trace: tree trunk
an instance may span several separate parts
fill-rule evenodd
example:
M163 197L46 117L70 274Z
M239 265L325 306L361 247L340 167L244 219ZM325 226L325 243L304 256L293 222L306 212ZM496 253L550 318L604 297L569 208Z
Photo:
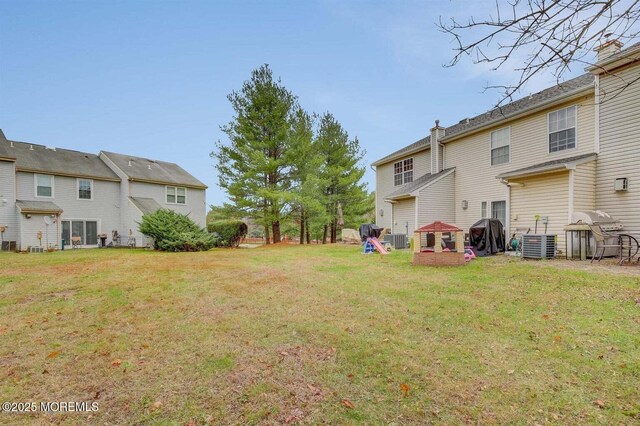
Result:
M281 242L280 228L280 224L279 221L275 221L272 223L273 239L274 244L277 243Z
M304 208L301 208L300 223L300 236L299 240L300 240L299 244L304 244L305 228L305 213Z
M264 226L265 238L265 242L268 246L270 243L270 233L269 226L267 225Z
M331 243L336 243L337 237L337 227L335 219L331 222L331 232L330 239Z
M309 244L311 243L310 232L308 216L306 216L305 219L306 243Z
M327 238L328 229L328 225L326 223L323 228L323 231L322 244L326 244Z

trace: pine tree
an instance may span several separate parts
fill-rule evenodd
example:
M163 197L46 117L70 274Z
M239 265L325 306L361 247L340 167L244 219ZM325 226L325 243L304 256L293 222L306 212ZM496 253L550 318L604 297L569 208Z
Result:
M232 203L263 226L267 245L272 234L274 244L281 241L280 227L283 213L286 209L290 194L291 182L287 160L287 153L290 147L290 133L293 116L297 108L297 98L283 86L280 80L274 80L271 69L266 64L252 72L250 80L244 82L241 91L233 91L228 98L236 114L233 120L220 128L229 136L230 144L226 146L219 141L216 145L217 150L210 155L217 160L219 185L226 190Z
M345 223L353 224L365 215L371 209L369 196L366 189L366 184L360 182L365 172L365 168L359 165L364 155L364 151L360 148L358 138L350 139L348 134L331 113L325 113L321 118L315 142L317 151L322 158L322 164L319 174L323 187L323 201L328 219L324 224L322 240L325 244L328 238L331 243L336 242L339 225L338 204L342 209L342 218Z

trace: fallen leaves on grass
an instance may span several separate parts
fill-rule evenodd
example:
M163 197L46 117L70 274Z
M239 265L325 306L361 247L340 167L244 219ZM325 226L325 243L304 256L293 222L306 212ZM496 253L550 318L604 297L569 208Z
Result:
M345 398L346 399L342 399L341 402L344 406L350 409L354 409L355 407L355 406L350 400Z
M155 410L161 408L163 404L160 400L157 401L153 403L151 408Z
M122 363L123 362L119 359L114 359L111 363L112 366L117 367L121 365Z
M285 420L285 424L293 423L297 422L301 420L304 413L303 412L300 408L295 408L291 413Z
M53 351L47 355L47 358L50 359L56 358L59 355L59 351Z
M601 400L596 400L593 402L598 408L603 409L605 408L605 402Z
M400 386L402 393L402 397L405 398L406 398L410 389L410 388L407 384L402 383Z
M560 342L561 340L561 336L557 335L554 336L554 341L556 342Z

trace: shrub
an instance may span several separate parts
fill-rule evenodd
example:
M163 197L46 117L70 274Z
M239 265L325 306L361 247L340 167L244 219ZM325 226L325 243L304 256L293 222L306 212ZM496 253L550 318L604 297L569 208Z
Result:
M248 227L245 223L239 220L220 220L212 222L207 225L208 231L213 234L218 236L217 246L226 247L237 247L242 239L247 235Z
M154 248L158 250L175 252L186 251L198 251L207 250L211 248L215 245L216 241L215 237L201 228L187 216L167 209L160 209L153 213L143 215L139 228L140 232L154 239Z

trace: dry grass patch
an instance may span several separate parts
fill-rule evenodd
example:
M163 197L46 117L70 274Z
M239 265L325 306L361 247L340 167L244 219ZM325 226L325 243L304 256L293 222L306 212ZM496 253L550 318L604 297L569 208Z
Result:
M640 420L640 338L637 332L640 321L640 276L627 267L625 275L599 269L577 270L562 262L526 262L505 258L479 259L462 268L442 269L410 266L410 253L395 252L386 257L361 255L356 246L282 246L247 250L215 250L204 253L161 253L138 250L80 250L38 255L0 254L0 396L8 401L98 401L100 412L88 414L23 415L0 413L0 422L71 424L295 424L439 424L637 424Z

